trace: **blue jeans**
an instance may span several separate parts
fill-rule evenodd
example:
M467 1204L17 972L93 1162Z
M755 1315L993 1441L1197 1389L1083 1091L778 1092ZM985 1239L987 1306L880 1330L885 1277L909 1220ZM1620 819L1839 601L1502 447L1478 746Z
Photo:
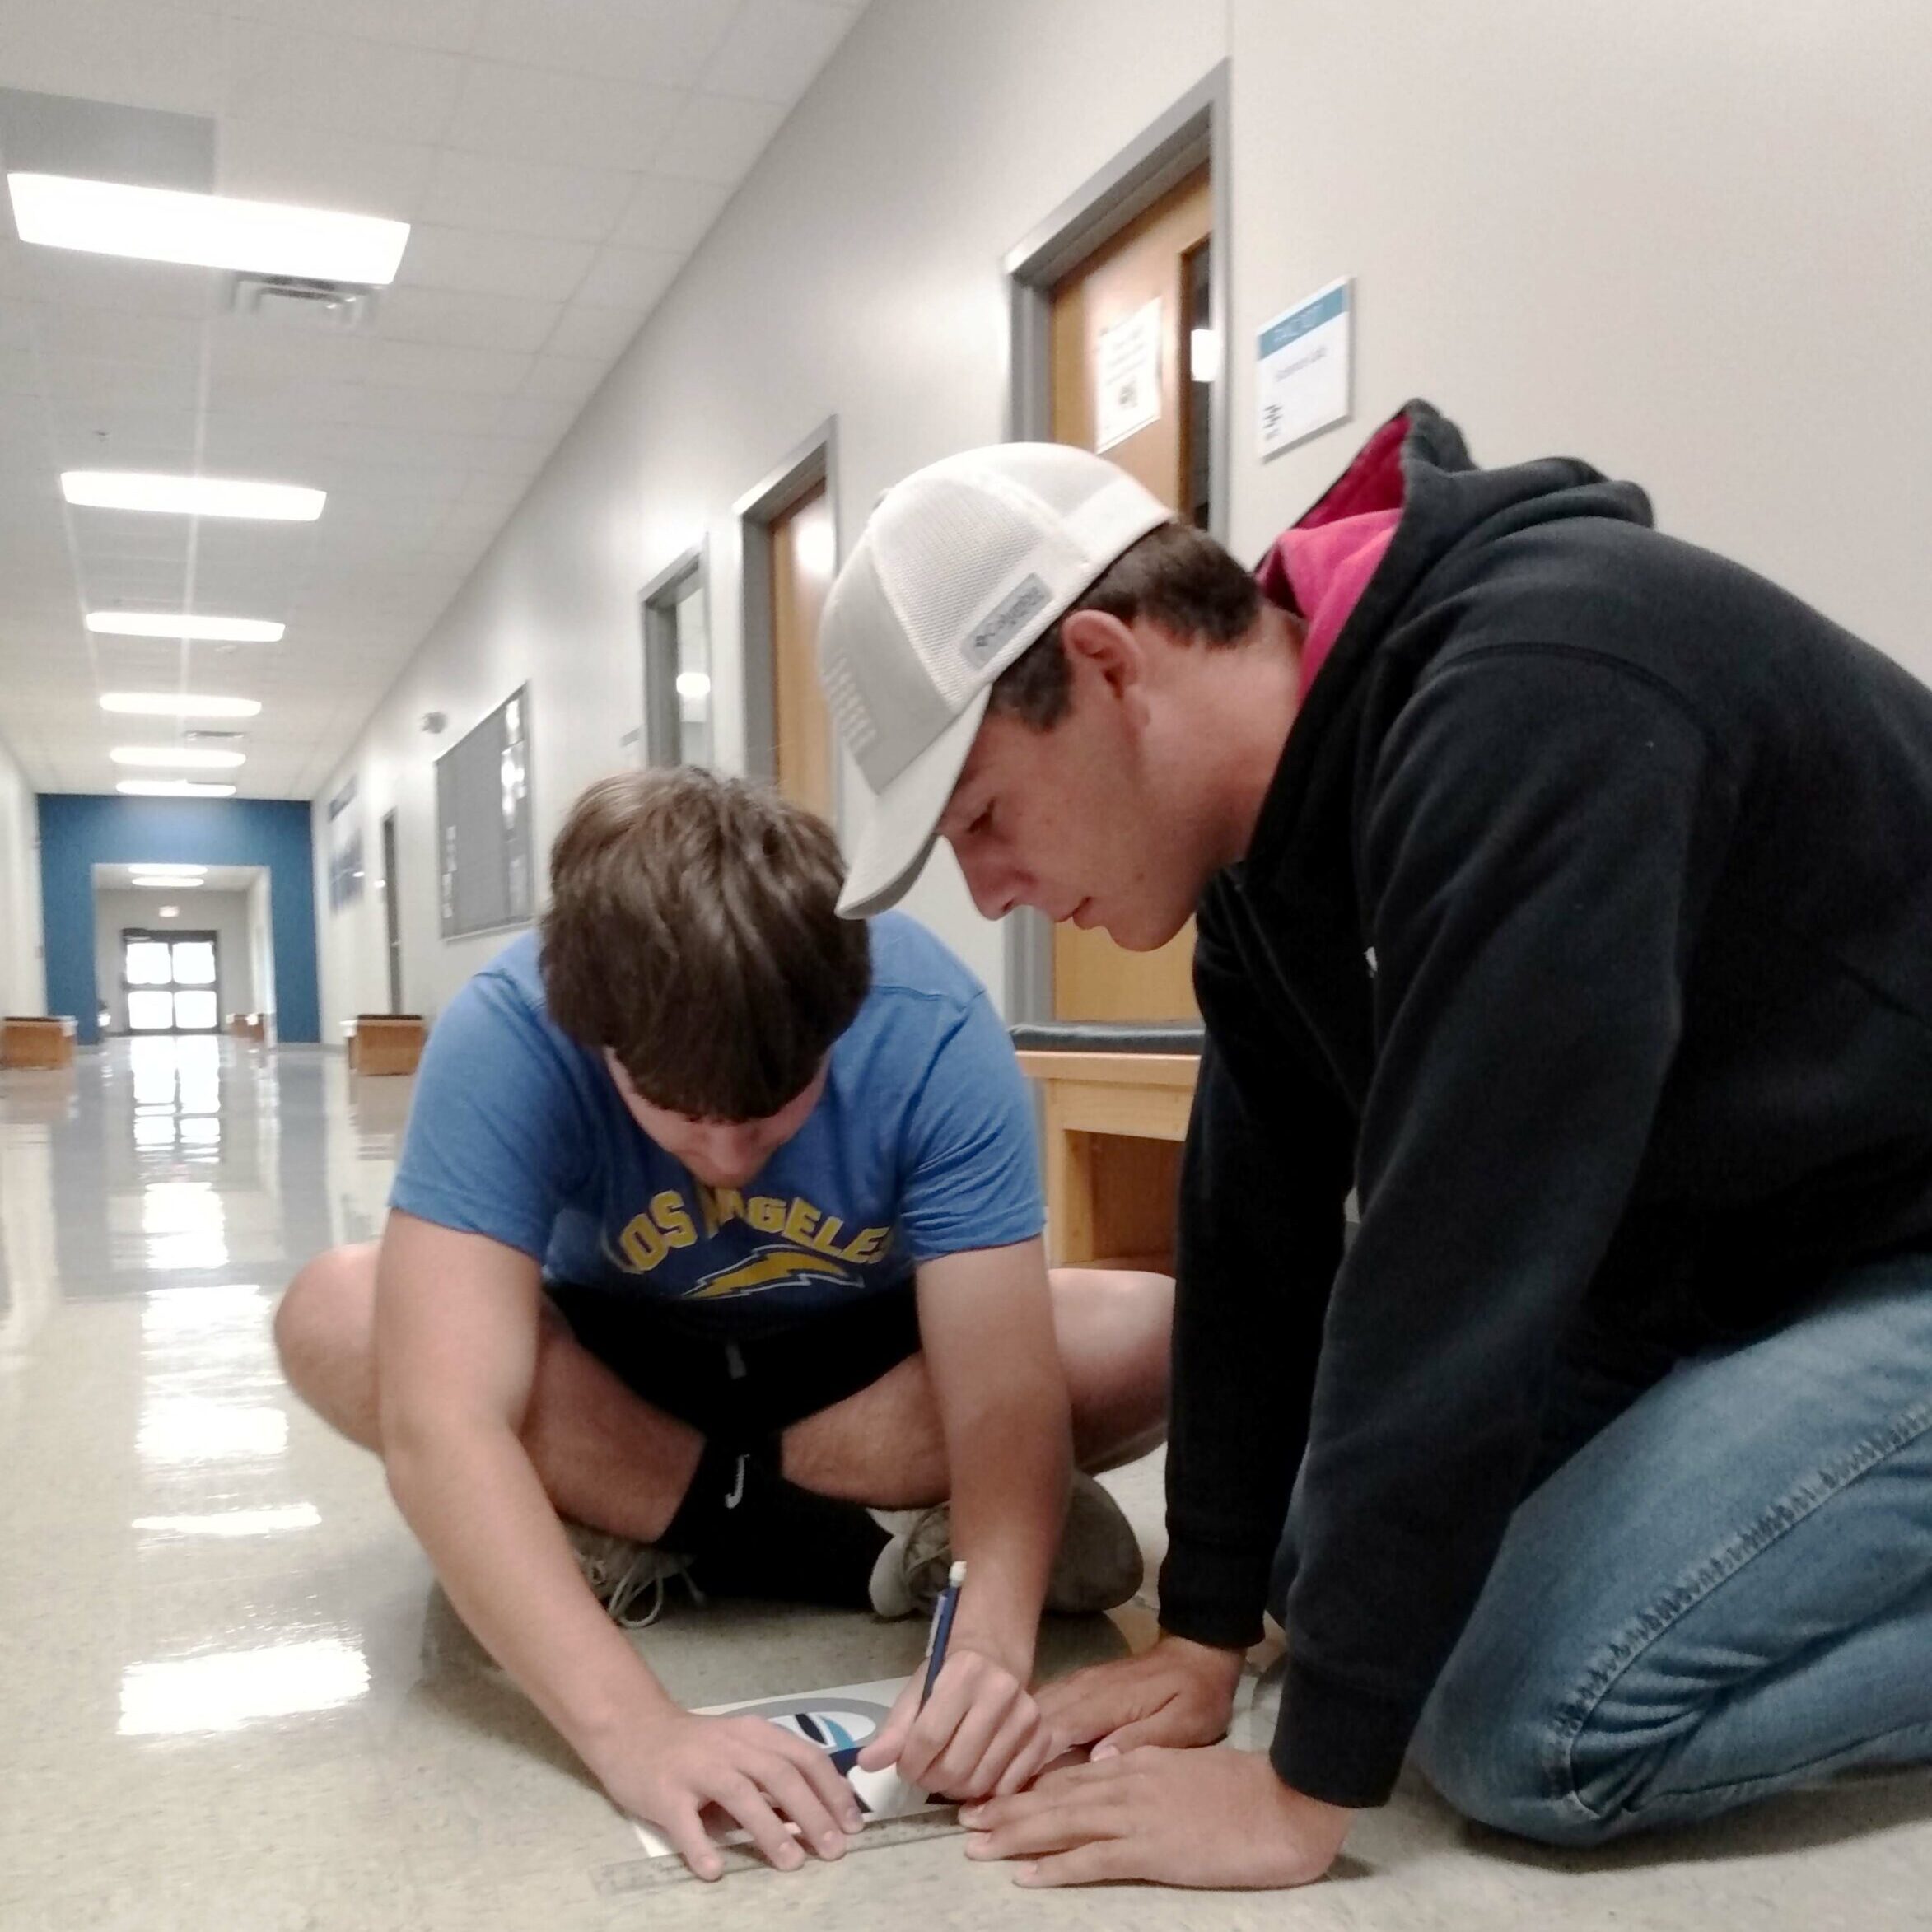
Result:
M1473 1819L1542 1841L1586 1846L1642 1829L1697 1820L1848 1767L1932 1760L1932 1254L1860 1267L1803 1318L1765 1338L1686 1359L1564 1460L1519 1506L1474 1614L1426 1707L1412 1757L1449 1801Z

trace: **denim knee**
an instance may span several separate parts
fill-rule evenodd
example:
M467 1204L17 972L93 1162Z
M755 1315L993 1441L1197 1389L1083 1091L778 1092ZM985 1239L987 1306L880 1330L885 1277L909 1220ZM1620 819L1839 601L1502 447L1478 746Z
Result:
M1519 1659L1468 1657L1460 1650L1452 1658L1425 1709L1410 1750L1412 1762L1449 1804L1471 1820L1513 1835L1552 1846L1579 1848L1602 1844L1632 1827L1630 1815L1603 1814L1585 1801L1571 1749L1573 1725L1566 1723L1564 1697L1539 1690Z

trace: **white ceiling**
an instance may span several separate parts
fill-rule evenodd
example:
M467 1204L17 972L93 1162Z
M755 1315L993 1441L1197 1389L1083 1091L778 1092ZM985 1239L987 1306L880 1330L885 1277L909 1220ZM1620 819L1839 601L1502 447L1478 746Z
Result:
M236 780L244 796L310 797L492 539L581 407L865 3L865 0L0 0L0 86L211 119L217 191L395 217L414 225L398 278L366 330L341 334L228 311L228 276L21 245L0 193L0 732L37 790L110 791L112 745L166 742L171 723L101 715L95 700L106 689L181 689L259 698ZM199 470L315 485L330 492L322 519L312 525L217 521L66 507L56 478L67 467ZM86 608L189 609L287 622L279 646L183 645L90 637Z

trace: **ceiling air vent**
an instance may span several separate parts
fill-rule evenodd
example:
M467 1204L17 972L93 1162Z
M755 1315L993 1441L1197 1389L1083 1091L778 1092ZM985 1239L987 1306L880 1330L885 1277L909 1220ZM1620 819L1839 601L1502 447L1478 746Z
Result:
M353 330L366 326L375 315L376 289L366 285L279 275L236 273L231 285L230 307L234 313L255 315L273 322L324 330Z

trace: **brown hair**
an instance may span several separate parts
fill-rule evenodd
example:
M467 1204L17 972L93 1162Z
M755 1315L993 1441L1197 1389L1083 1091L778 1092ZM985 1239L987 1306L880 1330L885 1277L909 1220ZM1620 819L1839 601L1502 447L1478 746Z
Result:
M1071 702L1071 673L1059 628L1066 616L1081 610L1099 609L1127 623L1144 615L1185 642L1220 646L1238 642L1251 631L1260 613L1260 596L1253 578L1216 540L1193 526L1172 521L1157 527L1125 550L1048 629L1001 674L992 686L988 712L1014 716L1036 730L1048 730L1064 717Z
M594 784L577 800L551 852L551 906L543 919L542 968L551 1017L581 1043L612 1050L640 1094L656 1104L694 1118L732 1121L761 1119L779 1111L810 1085L824 1054L856 1016L870 985L868 926L836 913L844 869L831 828L767 788L696 767L626 772Z

